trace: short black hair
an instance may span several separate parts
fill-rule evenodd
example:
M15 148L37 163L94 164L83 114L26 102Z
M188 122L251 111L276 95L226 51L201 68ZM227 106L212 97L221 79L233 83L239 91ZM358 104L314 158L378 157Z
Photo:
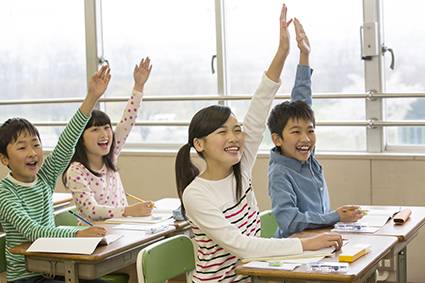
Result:
M272 134L275 133L281 136L284 129L290 119L303 120L312 122L315 128L315 121L314 112L308 104L303 101L294 101L292 102L288 101L284 102L274 106L269 116L267 123L269 129Z
M39 133L35 126L27 120L23 118L10 118L3 123L0 127L0 153L7 157L8 157L7 150L8 145L15 142L21 133L26 132L32 136L35 136L41 141Z

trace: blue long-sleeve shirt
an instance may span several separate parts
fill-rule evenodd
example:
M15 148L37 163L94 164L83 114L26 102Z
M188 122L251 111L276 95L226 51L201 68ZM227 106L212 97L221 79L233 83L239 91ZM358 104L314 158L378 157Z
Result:
M269 164L269 192L272 202L272 211L278 223L278 228L276 232L276 237L287 237L292 234L307 229L319 228L325 226L331 225L339 221L339 214L335 211L330 211L330 204L327 186L324 177L322 167L315 157L313 153L306 162L302 162L293 158L287 157L281 154L277 148L272 148ZM308 66L302 65L298 65L295 84L291 94L291 100L295 101L301 100L312 106L311 81L312 69Z

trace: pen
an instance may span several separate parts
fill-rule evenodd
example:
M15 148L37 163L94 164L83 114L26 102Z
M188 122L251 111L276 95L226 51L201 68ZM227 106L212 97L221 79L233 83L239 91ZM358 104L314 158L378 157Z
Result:
M140 198L126 192L125 194L129 197L130 197L140 202L146 202L146 201ZM153 207L156 205L152 204L152 208Z
M78 214L71 210L68 211L68 212L83 222L90 226L94 226L91 222L87 220Z

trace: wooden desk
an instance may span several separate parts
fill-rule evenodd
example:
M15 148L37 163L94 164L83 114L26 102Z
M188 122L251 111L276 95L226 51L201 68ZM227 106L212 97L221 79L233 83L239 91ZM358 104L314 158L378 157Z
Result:
M397 260L397 271L396 269L397 281L399 283L407 283L407 245L413 240L420 230L425 223L425 207L416 207L384 206L362 206L362 207L374 209L385 208L400 208L402 209L407 208L411 209L412 213L409 219L405 224L401 225L394 225L393 221L391 220L379 230L372 235L390 236L394 236L398 238L398 243L394 247L392 251L393 256L396 256Z
M354 234L348 234L343 237L349 239L350 244L363 243L367 243L371 245L371 249L369 253L350 264L348 271L345 273L328 273L309 271L307 266L303 265L297 268L293 271L274 270L270 269L247 268L243 266L238 266L235 273L253 276L255 281L261 282L264 280L284 281L282 280L297 281L334 282L351 282L356 283L373 281L378 264L381 259L390 252L392 248L397 242L397 238L389 236L378 236ZM336 261L339 253L338 251L333 257L321 260L327 262Z
M72 198L72 194L70 193L58 193L54 192L53 195L53 205L55 209L58 207L60 207L67 206L71 204L73 199Z
M11 249L11 253L25 255L27 270L34 272L40 272L49 274L65 276L65 282L72 283L77 283L79 279L95 279L135 263L138 255L139 251L148 245L165 237L184 231L189 225L184 223L180 223L180 229L175 226L171 226L166 230L154 234L140 235L144 232L139 231L125 230L118 230L111 228L117 225L103 225L109 232L123 234L123 237L109 245L98 247L93 254L89 255L64 254L48 253L31 253L25 252L31 243L26 243L18 246Z

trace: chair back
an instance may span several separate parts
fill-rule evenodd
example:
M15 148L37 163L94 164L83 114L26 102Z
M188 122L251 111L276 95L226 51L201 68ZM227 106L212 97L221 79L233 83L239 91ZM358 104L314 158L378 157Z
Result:
M261 237L266 238L272 238L275 234L278 226L275 218L271 210L265 210L267 211L263 211L260 213L261 229Z
M74 206L70 207L68 207L55 212L55 222L56 226L78 226L78 219L70 213L68 212L71 210L74 212L76 212L76 207Z
M6 234L2 234L1 236L0 234L0 273L2 273L6 271L6 259L5 255L6 251Z
M195 267L195 263L193 245L191 239L183 235L177 235L157 242L141 250L138 255L137 260L137 270L139 283L161 283L182 274L186 273L187 282L190 282L189 274Z

